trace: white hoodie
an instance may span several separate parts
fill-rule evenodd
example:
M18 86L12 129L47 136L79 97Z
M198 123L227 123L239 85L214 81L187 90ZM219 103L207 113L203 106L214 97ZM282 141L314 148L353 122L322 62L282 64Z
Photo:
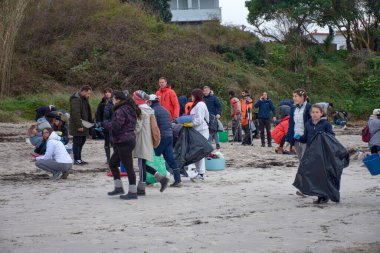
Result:
M61 141L61 137L60 137L54 132L52 132L48 139L47 144L46 151L45 155L37 157L36 160L53 160L59 163L72 163L72 160L65 147Z

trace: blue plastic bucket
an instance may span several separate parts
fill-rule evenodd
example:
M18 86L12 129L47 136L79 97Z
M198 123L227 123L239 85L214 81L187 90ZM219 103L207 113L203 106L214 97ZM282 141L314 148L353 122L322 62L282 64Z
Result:
M372 175L374 176L380 174L380 155L378 154L373 154L363 159L363 161L365 165L371 174Z
M207 171L215 171L224 170L225 166L225 160L224 158L212 159L208 159L206 158L205 162L205 166Z

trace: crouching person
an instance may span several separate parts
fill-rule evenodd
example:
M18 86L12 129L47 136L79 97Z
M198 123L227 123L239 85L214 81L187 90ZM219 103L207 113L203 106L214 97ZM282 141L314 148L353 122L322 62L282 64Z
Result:
M43 139L47 141L46 150L45 154L42 156L36 157L36 166L41 169L45 171L49 172L53 174L52 179L57 180L61 178L66 179L70 170L72 169L72 160L66 149L61 141L61 137L60 137L54 132L52 128L44 128L42 131L42 135Z

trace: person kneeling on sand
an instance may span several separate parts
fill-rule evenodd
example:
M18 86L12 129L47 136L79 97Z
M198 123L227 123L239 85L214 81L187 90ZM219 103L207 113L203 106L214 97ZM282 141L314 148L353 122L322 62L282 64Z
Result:
M68 175L68 171L72 169L73 162L65 147L61 141L61 137L60 137L54 132L52 128L44 128L42 131L43 140L47 140L46 153L42 156L36 157L36 166L41 169L45 171L53 173L52 179L57 180L61 178L66 179Z

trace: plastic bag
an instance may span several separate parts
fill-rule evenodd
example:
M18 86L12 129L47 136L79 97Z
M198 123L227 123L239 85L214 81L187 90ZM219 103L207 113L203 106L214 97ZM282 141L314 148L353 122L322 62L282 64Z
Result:
M174 148L174 158L177 162L177 165L181 168L185 166L199 161L213 151L213 148L206 138L201 134L193 128L183 127L180 132L179 136Z
M339 193L341 177L343 169L349 165L349 154L345 147L333 136L325 133L317 134L313 138L310 144L308 144L298 169L293 185L300 190L303 194L321 197L327 197L335 202L339 202L340 198L340 193Z
M158 172L164 176L166 176L167 172L166 170L165 161L163 157L161 156L156 156L154 155L153 163L147 160L146 161L146 165L147 165L153 168ZM148 172L147 171L146 178L146 182L149 183L155 183L157 182L154 176Z

